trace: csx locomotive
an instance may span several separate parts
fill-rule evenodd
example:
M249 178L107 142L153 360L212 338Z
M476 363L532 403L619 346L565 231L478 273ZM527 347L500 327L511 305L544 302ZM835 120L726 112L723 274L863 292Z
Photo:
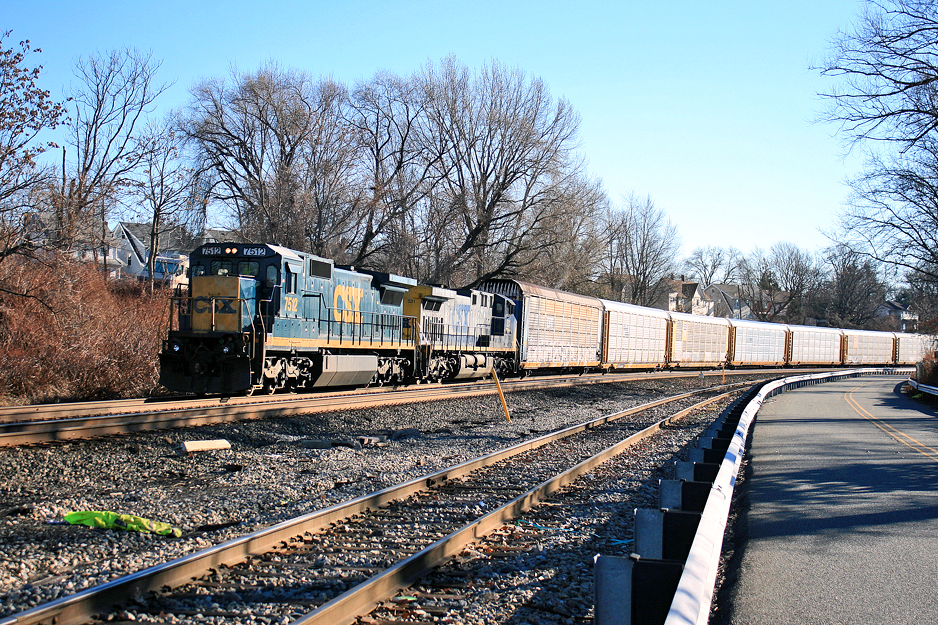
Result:
M202 245L190 257L188 292L173 297L170 329L160 354L160 383L170 391L228 394L310 389L323 387L467 379L498 375L520 375L537 370L611 370L691 367L813 365L886 365L915 363L933 345L932 336L787 325L697 316L642 307L569 293L516 280L492 280L475 289L458 290L419 284L408 277L338 266L331 260L273 245L224 243Z
M174 298L171 328L160 355L160 383L170 391L229 394L339 386L461 379L489 376L495 368L507 373L514 366L515 332L514 304L504 296L475 290L455 291L439 287L418 285L415 280L392 274L339 267L331 260L273 245L229 244L205 244L190 256L189 293Z

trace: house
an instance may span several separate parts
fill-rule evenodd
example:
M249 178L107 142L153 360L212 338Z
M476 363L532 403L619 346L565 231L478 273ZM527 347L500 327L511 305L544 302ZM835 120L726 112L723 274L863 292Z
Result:
M663 293L654 307L674 312L681 312L706 316L714 316L715 302L709 298L697 282L685 281L682 276L681 280L671 279L662 280Z
M916 332L918 328L919 316L898 302L889 300L877 307L876 314L877 318L891 318L899 332Z
M36 249L65 249L71 257L83 263L92 263L106 268L108 278L121 278L124 274L125 264L120 260L113 231L109 230L105 223L99 219L91 219L81 227L74 227L74 233L64 241L60 231L57 227L55 217L49 213L33 212L24 216L22 238Z
M150 225L127 222L119 222L112 231L113 239L118 258L124 265L124 274L146 280L149 279L148 261L150 256ZM160 235L160 246L154 264L154 277L157 282L173 285L186 282L186 270L188 266L188 253L193 248L192 237L181 228Z
M740 286L731 284L712 284L703 289L706 296L714 302L714 316L731 318L735 319L750 320L755 318L749 305L740 298Z

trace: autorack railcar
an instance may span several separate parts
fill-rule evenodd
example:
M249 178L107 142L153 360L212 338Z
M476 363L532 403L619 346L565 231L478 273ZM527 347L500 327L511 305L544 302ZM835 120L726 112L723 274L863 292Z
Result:
M729 341L727 363L732 366L783 366L786 362L786 349L788 344L789 332L788 326L780 324L734 319L728 319L729 327Z
M729 340L729 324L727 319L693 315L685 313L670 312L671 328L668 365L674 367L720 367L726 363Z
M667 340L670 323L670 315L667 311L607 300L601 300L604 309L603 320L603 344L602 366L609 369L662 368L667 364Z
M837 365L842 364L842 341L843 331L839 329L796 325L789 325L789 347L786 362L791 365Z
M905 365L913 365L922 360L927 352L935 351L935 341L934 337L920 334L904 333L896 333L896 348L895 352L896 356L895 360L896 364Z
M843 350L842 363L846 365L873 365L888 362L894 362L895 355L894 351L895 333L849 329L844 329L843 334Z
M481 290L507 297L514 302L517 325L518 346L516 364L518 372L527 372L539 369L581 369L598 368L601 362L603 305L599 299L535 285L517 280L504 279L487 281L480 286Z

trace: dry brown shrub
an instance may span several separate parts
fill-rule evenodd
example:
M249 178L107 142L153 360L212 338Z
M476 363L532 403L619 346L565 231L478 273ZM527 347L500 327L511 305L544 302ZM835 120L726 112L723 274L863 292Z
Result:
M49 259L45 262L6 262L0 283L7 290L28 296L0 292L0 401L7 403L31 403L144 396L150 394L157 386L157 357L162 337L167 295L161 291L151 295L137 283L106 281L95 267L65 259Z
M924 359L917 364L915 378L917 382L930 386L938 386L938 361L934 352L925 353Z

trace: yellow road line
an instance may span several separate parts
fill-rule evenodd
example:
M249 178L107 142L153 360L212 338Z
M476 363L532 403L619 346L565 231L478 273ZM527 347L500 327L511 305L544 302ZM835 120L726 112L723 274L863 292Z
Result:
M871 413L862 407L853 396L854 392L866 386L865 384L856 387L850 391L844 394L845 401L861 416L870 421L877 427L890 436L899 442L907 446L913 450L933 460L938 461L938 450L928 446L876 417Z

